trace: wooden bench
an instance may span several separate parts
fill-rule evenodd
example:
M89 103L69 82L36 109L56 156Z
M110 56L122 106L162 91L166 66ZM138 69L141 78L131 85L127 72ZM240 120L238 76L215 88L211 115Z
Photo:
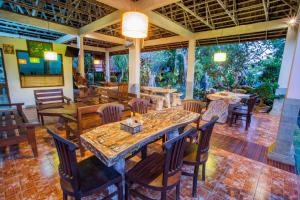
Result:
M18 144L22 142L26 142L27 141L31 146L34 156L37 157L38 155L35 134L35 127L40 124L36 123L29 123L28 120L23 112L22 107L25 104L21 103L17 103L13 104L0 104L0 108L5 108L1 110L0 111L0 147L5 147Z
M44 125L44 120L43 115L40 115L40 111L45 109L54 108L58 108L63 107L64 104L70 104L71 99L65 96L64 97L63 90L61 89L46 89L42 90L34 90L34 95L36 104L37 114L38 120L42 122L42 125Z

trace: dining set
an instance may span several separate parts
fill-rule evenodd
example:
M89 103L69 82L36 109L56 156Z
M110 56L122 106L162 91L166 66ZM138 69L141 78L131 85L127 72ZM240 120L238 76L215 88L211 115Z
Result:
M175 194L177 200L180 196L180 181L182 176L193 176L192 198L197 196L197 186L199 167L202 166L202 180L205 181L205 174L206 162L208 158L209 143L213 128L219 117L212 117L212 119L200 126L203 103L195 100L185 100L182 107L173 107L158 111L149 109L149 101L145 99L133 98L128 104L131 113L128 117L124 118L124 105L117 102L90 106L83 108L85 113L97 113L100 125L84 131L79 127L74 131L70 131L71 116L64 116L66 118L66 136L64 137L59 134L54 130L48 127L48 133L53 137L57 150L60 163L59 166L59 172L64 200L70 195L76 199L102 191L103 199L109 198L118 199L127 199L133 196L137 196L143 199L152 199L143 193L138 189L137 185L152 190L160 192L160 199L167 199L167 192L175 188ZM121 124L129 122L139 122L141 128L139 132L131 132L121 128ZM80 151L82 157L88 149L93 155L78 162L76 155L76 151ZM150 155L149 146L153 143L161 145L162 151L152 152ZM138 156L140 159L129 171L127 165L134 156ZM193 173L185 172L182 167L184 165L194 167Z

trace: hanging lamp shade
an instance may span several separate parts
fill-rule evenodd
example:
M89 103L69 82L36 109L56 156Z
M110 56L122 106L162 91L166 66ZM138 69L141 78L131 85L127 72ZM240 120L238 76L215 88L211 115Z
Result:
M148 33L148 18L145 14L138 12L127 12L123 14L122 21L122 35L132 38L146 38Z
M225 62L227 59L227 54L223 52L217 52L219 53L215 53L214 56L214 61L217 62Z
M44 51L44 56L45 60L52 61L56 61L57 59L57 53L52 51L46 51L45 53Z
M98 65L102 62L100 60L96 59L95 59L93 63L96 65Z

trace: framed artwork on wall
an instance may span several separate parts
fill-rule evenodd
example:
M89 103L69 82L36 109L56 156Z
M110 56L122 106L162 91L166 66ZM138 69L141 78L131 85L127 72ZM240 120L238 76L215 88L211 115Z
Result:
M35 57L40 58L44 57L44 52L47 51L51 51L53 50L53 46L52 43L51 43L36 41L27 40L27 46L28 52L30 57Z
M7 44L3 44L3 50L4 54L14 54L15 50L14 52L14 45Z

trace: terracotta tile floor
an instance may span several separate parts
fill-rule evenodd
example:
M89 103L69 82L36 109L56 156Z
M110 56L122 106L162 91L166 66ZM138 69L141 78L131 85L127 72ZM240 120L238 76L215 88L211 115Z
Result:
M213 141L207 166L207 171L206 182L201 182L199 176L198 191L198 199L300 199L300 177L294 174L273 167L263 163L225 150L215 146ZM58 161L57 155L51 139L47 134L45 129L39 128L37 134L39 156L37 159L33 158L31 150L27 144L23 144L18 148L13 148L9 151L0 153L0 199L61 199L62 195L59 183L59 179L57 171ZM191 177L182 177L181 199L191 199ZM231 137L231 135L225 133L226 125L218 125L212 139L215 140L224 137ZM269 120L267 115L257 115L257 119L261 117L265 121L265 125L254 123L251 126L253 135L263 127L267 125ZM244 136L238 139L255 142L260 139L258 135L254 141L251 137ZM158 143L150 146L152 151L159 151L160 147ZM230 129L235 130L234 134L238 134L241 128L237 126ZM158 198L160 196L150 191L144 191L148 194ZM170 191L167 196L171 199L174 199L174 191ZM87 199L97 199L96 195L86 198ZM134 162L130 161L127 166L131 166ZM232 140L237 140L237 138L232 136ZM186 171L193 169L185 167ZM244 131L239 133L247 135ZM221 129L222 133L217 132ZM222 129L218 126L224 126Z

